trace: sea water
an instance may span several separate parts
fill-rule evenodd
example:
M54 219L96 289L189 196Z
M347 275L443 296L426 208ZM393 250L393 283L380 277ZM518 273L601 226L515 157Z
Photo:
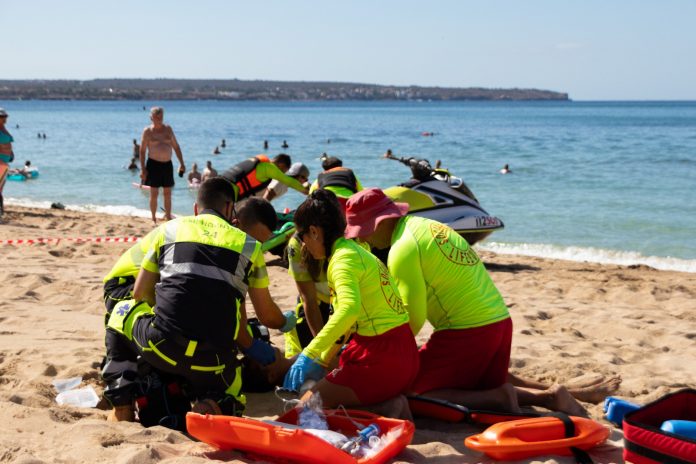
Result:
M117 102L51 101L0 101L10 114L7 127L15 138L16 168L29 159L42 172L38 180L6 183L5 194L8 203L46 207L55 201L76 209L149 217L147 193L131 185L139 182L138 173L126 170L132 153L132 139L140 140L141 131L149 122L149 107L157 103L165 106L165 122L172 126L182 148L187 168L195 161L201 171L209 159L220 173L246 157L265 152L272 156L283 151L309 166L313 177L319 172L321 152L340 157L354 170L364 186L389 187L409 178L407 167L380 157L389 148L398 156L418 156L437 161L467 182L488 212L504 220L505 230L494 233L480 248L498 252L622 264L646 264L659 268L696 272L696 102L323 102L121 101ZM195 193L177 176L172 206L176 214L191 214ZM278 209L296 207L302 196L293 191L275 202ZM224 137L227 145L218 156L211 153ZM508 163L513 173L502 175L498 170ZM285 139L290 148L280 148ZM262 149L266 139L270 149Z

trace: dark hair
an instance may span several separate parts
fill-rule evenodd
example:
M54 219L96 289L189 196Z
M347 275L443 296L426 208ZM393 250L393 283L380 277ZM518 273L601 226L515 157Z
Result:
M341 159L333 156L328 156L326 157L322 157L322 169L326 171L327 170L332 169L338 167L342 167L343 163Z
M196 202L200 208L207 209L212 209L220 213L224 210L227 202L234 202L236 194L233 184L223 177L218 176L210 178L203 182L199 188Z
M258 222L266 226L270 231L274 231L277 227L277 222L278 220L276 212L270 202L258 197L250 197L240 203L240 204L237 208L237 217L241 223L254 223Z
M291 157L286 154L283 153L276 155L272 160L273 163L277 165L278 164L285 164L288 168L292 165Z
M323 189L319 189L309 194L304 202L299 206L294 215L294 222L298 230L307 231L311 225L322 228L324 236L325 255L324 266L328 266L329 257L335 241L344 236L346 221L340 205L334 193ZM309 254L305 252L302 256L302 261L314 279L318 279L320 270L319 262L314 259L310 259Z

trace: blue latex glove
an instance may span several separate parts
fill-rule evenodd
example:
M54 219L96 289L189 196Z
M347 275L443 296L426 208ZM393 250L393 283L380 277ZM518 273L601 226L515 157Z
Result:
M252 344L249 348L242 348L242 352L247 356L263 365L268 365L275 361L275 352L271 345L259 339L254 338Z
M321 365L303 354L300 354L285 376L283 386L285 389L298 392L305 381L310 379L315 380L319 380L324 376L325 370Z
M294 310L288 310L283 313L285 318L285 322L284 326L279 330L283 333L288 332L296 327L297 317Z

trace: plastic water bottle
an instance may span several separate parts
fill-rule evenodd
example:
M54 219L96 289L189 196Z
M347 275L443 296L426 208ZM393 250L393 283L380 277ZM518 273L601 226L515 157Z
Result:
M301 428L306 429L328 430L329 428L324 414L322 410L317 408L312 407L309 405L304 405L298 415L298 424Z
M661 430L667 432L686 437L693 439L696 439L696 421L678 420L668 420L663 422L661 426Z
M358 434L354 437L353 437L341 447L341 450L345 451L351 454L355 454L360 448L361 444L369 441L370 437L378 436L381 434L381 430L377 424L372 423L366 427L358 431Z

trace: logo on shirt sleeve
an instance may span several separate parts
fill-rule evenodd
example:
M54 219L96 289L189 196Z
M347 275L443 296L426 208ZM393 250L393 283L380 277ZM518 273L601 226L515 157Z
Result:
M402 300L391 278L387 268L381 261L377 260L379 269L381 289L384 297L390 307L398 314L402 314L406 311Z
M466 266L472 266L478 264L480 260L475 251L467 244L463 238L453 237L454 231L449 227L439 223L431 223L429 227L433 238L439 249L448 260L456 264Z

